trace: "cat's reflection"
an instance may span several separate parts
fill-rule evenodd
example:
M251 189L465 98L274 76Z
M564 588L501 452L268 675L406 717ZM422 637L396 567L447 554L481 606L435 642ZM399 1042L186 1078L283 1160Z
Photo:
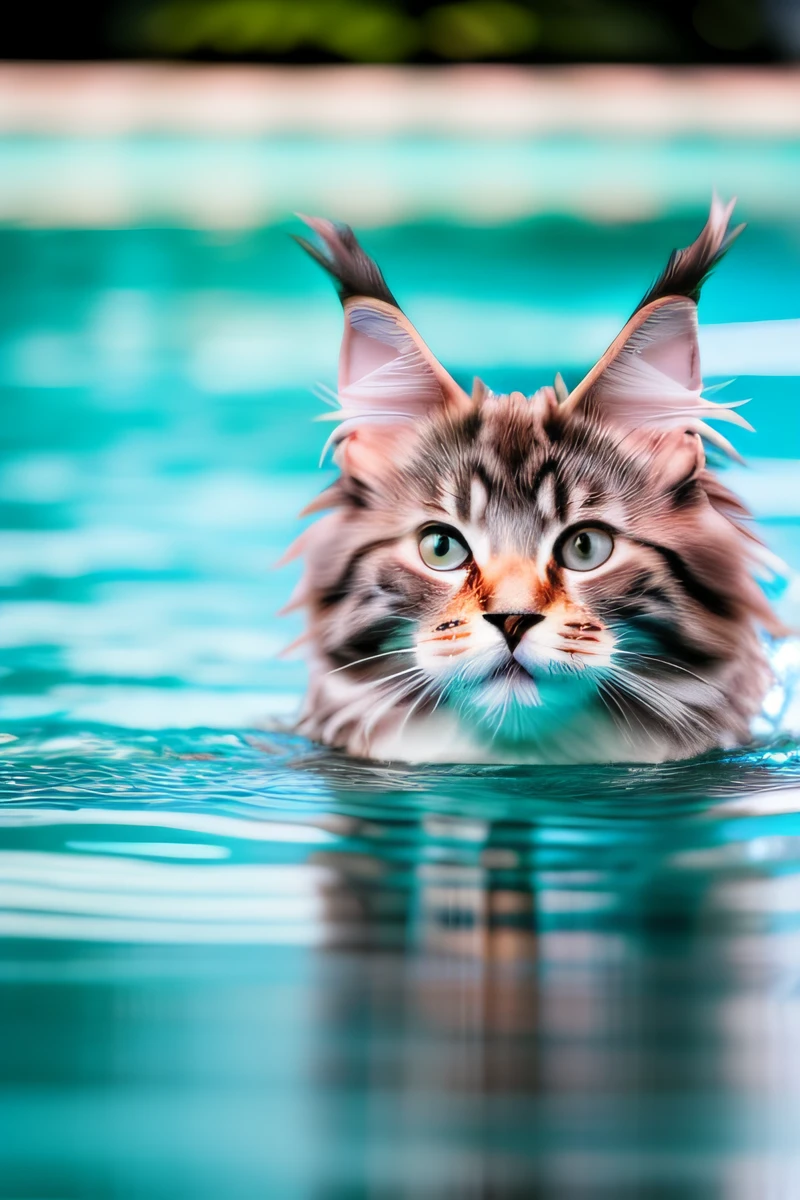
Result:
M477 1184L462 1187L458 1195L643 1195L652 1186L663 1196L743 1195L726 1162L725 1142L753 1126L779 1052L765 1023L770 997L762 990L766 961L788 968L789 943L753 939L736 917L730 873L687 869L685 834L624 845L624 838L580 837L567 821L560 829L530 823L410 814L406 807L392 818L348 816L339 848L315 856L326 867L325 934L331 962L346 960L348 969L327 976L323 1003L330 1021L370 1032L354 1078L352 1061L341 1069L355 1086L393 1096L411 1135L428 1145L420 1113L432 1113L438 1141L450 1120L475 1125ZM664 1155L685 1161L679 1179L665 1184ZM606 1191L587 1192L597 1170ZM526 1190L534 1163L538 1190ZM749 889L773 886L766 877Z

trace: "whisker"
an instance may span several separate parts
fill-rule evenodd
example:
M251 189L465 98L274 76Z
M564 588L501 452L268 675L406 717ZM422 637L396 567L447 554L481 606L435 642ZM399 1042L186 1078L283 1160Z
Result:
M647 654L640 652L625 650L615 646L611 654L621 654L639 659L643 662L652 662L659 663L685 673L696 679L700 682L711 686L715 686L711 680L706 679L685 667L670 660Z
M613 702L627 728L626 734L633 738L633 727L629 717L624 710L622 697L616 695L610 682L600 678L597 682L598 694L606 707L610 712L609 701ZM634 713L636 719L643 731L648 732L644 723L639 715Z
M390 710L402 701L407 695L411 695L425 677L423 671L417 667L415 674L415 678L409 679L394 688L390 689L382 704L378 704L373 710L363 728L363 736L368 740L374 728Z
M491 738L492 743L495 741L499 734L507 713L511 699L512 689L509 681L505 681L503 685L504 692L503 701L500 707L498 718L493 730Z
M318 382L312 389L313 394L320 400L333 409L339 409L341 405L338 395L334 390L324 383Z
M436 711L440 703L445 697L450 686L451 681L449 680L439 689L439 693L430 715L432 716Z
M436 681L431 679L422 690L419 696L410 707L399 728L397 735L401 737L410 718L423 701L430 695L432 690L436 688Z
M670 710L665 711L663 707L652 703L652 699L619 679L615 679L611 685L621 694L620 699L625 696L643 708L645 712L652 714L661 722L675 723L678 718L677 714ZM638 723L644 732L649 733L647 726L642 718L641 714L634 708L629 709L635 717Z
M385 657L400 654L414 653L414 648L397 649L379 653L342 665L325 673L329 675Z
M361 686L370 688L384 684L392 680L421 670L419 666L415 666L402 671L367 683Z
M713 727L713 720L694 707L689 707L661 690L647 679L621 667L614 667L612 679L615 684L657 717L678 726L682 725L688 714L702 728L708 730Z
M620 680L626 680L637 688L642 696L652 697L658 701L667 701L667 708L670 702L674 703L673 698L659 688L654 682L623 667L613 667L613 676Z

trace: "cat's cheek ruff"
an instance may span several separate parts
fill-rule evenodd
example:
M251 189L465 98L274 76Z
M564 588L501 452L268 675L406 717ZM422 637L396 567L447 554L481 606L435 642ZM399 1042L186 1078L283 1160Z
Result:
M581 580L580 594L588 611L595 613L600 623L607 627L614 643L611 653L611 667L631 669L636 656L649 650L650 655L666 656L684 664L683 668L676 667L673 676L680 670L693 669L701 662L713 662L713 655L708 653L712 633L681 584L666 567L658 549L620 539L620 555L612 571L588 573ZM647 659L639 657L636 665L648 667ZM723 637L730 637L726 622Z

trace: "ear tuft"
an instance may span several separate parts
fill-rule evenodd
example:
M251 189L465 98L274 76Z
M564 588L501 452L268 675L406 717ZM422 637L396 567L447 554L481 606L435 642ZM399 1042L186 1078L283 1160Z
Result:
M336 224L324 218L309 217L297 214L319 237L323 244L322 249L299 235L291 235L294 239L334 280L342 304L354 296L376 299L397 307L397 302L389 289L377 264L363 251L350 227L345 224Z
M578 411L628 431L646 428L666 431L680 427L696 432L736 459L738 455L729 442L706 424L708 420L722 420L750 430L751 426L736 411L737 403L716 403L704 397L699 358L696 300L703 280L742 228L727 232L734 201L724 206L715 194L708 221L697 240L687 249L674 252L666 269L611 346L561 406L565 415Z
M664 270L642 299L635 311L636 312L665 297L685 297L697 304L702 286L710 273L745 227L742 223L733 230L729 229L730 219L736 202L735 198L725 205L714 192L707 222L697 239L687 248L673 251Z
M322 249L298 237L297 242L334 277L344 309L345 328L340 352L338 387L335 398L340 408L322 418L338 422L322 453L349 440L350 448L337 449L336 460L347 474L356 460L375 466L389 450L393 436L400 438L400 428L445 410L466 411L472 402L434 356L398 306L376 264L364 253L350 229L320 218L303 218L324 243Z

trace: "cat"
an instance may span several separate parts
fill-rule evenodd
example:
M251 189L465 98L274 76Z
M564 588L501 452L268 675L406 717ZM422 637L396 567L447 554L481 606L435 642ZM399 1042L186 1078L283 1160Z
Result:
M697 341L697 303L704 280L744 226L730 230L732 207L714 196L708 221L694 244L673 255L612 345L571 393L560 377L531 396L495 394L478 379L468 395L438 362L401 310L376 264L363 251L349 227L318 218L303 218L319 240L295 239L334 279L345 312L334 431L329 440L340 475L303 514L327 513L303 532L286 557L303 556L306 569L287 609L304 606L310 681L298 728L308 738L368 759L413 762L660 762L743 745L772 678L761 633L785 634L755 577L771 558L751 528L749 512L706 465L706 444L738 457L709 419L751 428L734 406L703 397Z

